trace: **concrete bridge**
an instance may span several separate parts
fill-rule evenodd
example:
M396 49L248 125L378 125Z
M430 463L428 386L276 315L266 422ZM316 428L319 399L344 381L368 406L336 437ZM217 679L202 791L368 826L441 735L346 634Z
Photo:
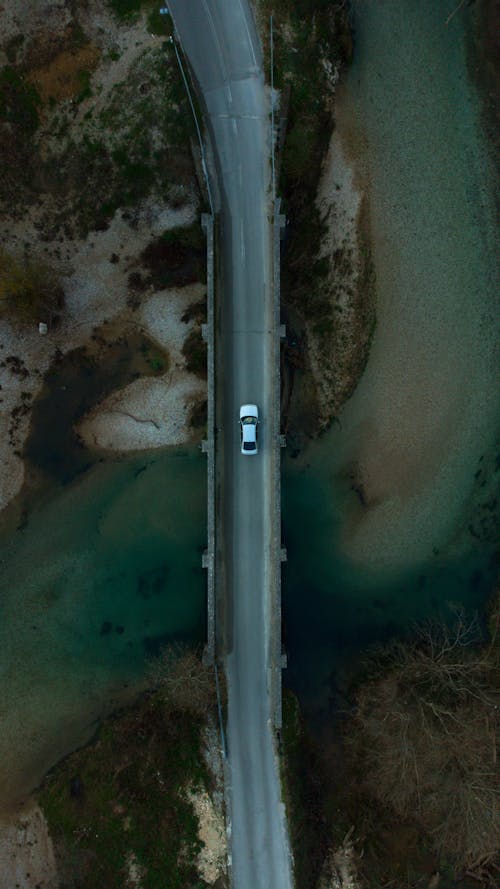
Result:
M276 742L281 723L281 563L285 556L281 541L280 492L280 365L279 238L282 221L271 183L271 120L259 41L248 5L242 0L174 0L170 3L176 34L203 106L208 136L203 148L203 164L208 175L212 213L202 217L207 237L207 322L204 332L208 346L208 427L204 448L208 462L208 542L204 560L208 581L207 659L225 667L228 689L226 795L230 835L232 886L236 889L292 889L291 860L280 778ZM259 454L247 458L240 453L239 406L256 402L261 417Z

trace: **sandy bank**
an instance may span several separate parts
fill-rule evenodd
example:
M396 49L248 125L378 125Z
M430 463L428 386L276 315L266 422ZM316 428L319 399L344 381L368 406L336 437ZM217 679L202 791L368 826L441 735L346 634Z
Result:
M337 416L344 404L354 391L366 363L375 320L375 294L371 259L367 189L367 178L363 169L358 136L354 131L350 112L344 101L344 87L338 86L336 90L335 109L336 127L333 133L318 189L317 204L322 218L326 219L327 227L318 258L328 260L329 272L324 282L325 297L333 308L333 324L327 328L316 319L306 324L308 358L316 386L319 416L319 429L328 426L333 416Z
M88 446L125 452L168 445L177 445L189 440L192 436L189 420L192 409L206 398L206 383L186 370L182 347L187 336L194 326L194 322L181 320L189 306L203 299L205 288L200 283L183 288L154 294L142 305L138 321L142 329L168 353L170 361L170 371L160 378L142 378L121 390L113 393L87 415L78 427L78 433Z
M29 432L32 403L41 390L44 376L56 357L88 344L103 322L138 325L153 336L155 324L168 325L171 319L149 300L154 294L144 284L139 295L130 285L130 276L146 275L141 255L154 239L173 227L190 225L198 216L198 192L187 139L164 136L183 114L175 93L179 73L175 57L164 49L162 36L152 34L145 13L124 22L96 0L71 5L41 0L28 4L12 0L3 12L0 45L0 65L9 64L39 92L31 130L22 130L24 117L0 145L1 160L5 174L0 192L0 248L22 266L27 260L48 265L66 293L61 326L40 337L36 317L31 328L14 326L0 317L0 511L18 494L26 474L21 455ZM176 401L176 389L183 407L174 417L169 409L171 436L162 420L162 443L177 443L189 435L185 422L189 409L186 402L197 389L193 381L184 380L181 368L162 383L170 405ZM149 166L139 165L145 188L137 190L134 165L147 154L137 133L148 132ZM174 334L166 339L163 330L157 337L167 349L176 348L175 338L190 331L179 322ZM156 381L148 392L148 405L160 396ZM149 307L143 320L133 300ZM117 446L122 447L124 438L133 428L121 431ZM140 446L152 444L143 433Z
M4 889L57 889L58 883L53 847L44 816L36 802L28 802L20 811L10 817L4 816L0 819L0 886Z
M200 382L183 372L182 344L193 324L180 321L183 312L191 303L201 300L204 291L201 285L188 286L179 290L151 294L144 301L141 313L134 313L127 306L128 289L127 280L142 251L154 236L168 228L191 223L196 216L193 204L176 210L150 202L143 208L132 228L119 212L106 231L90 234L83 242L67 244L61 271L65 273L66 305L61 327L45 336L40 336L35 328L27 330L15 329L6 319L0 319L0 454L2 468L0 475L0 509L5 507L21 488L24 478L24 466L20 455L29 432L30 404L42 388L43 378L58 350L64 354L90 341L94 329L106 321L120 320L142 329L171 354L171 365L176 371L163 381L162 391L170 407L162 413L162 438L135 434L133 448L179 442L188 438L187 419L191 402L197 399L202 389ZM106 423L107 429L120 428L116 443L105 445L126 449L124 438L137 424L123 425L123 419L115 415L114 422ZM31 227L27 219L13 227L9 240L15 244L21 241ZM148 392L149 406L161 396L157 380L144 381L141 393ZM120 395L120 410L127 410L128 396ZM170 406L176 403L176 391L181 399L174 416ZM131 403L133 414L136 394L134 390ZM112 255L119 256L119 261L110 262Z
M336 433L332 449L338 455L340 476L354 472L362 502L354 503L350 520L345 520L341 543L344 555L366 566L390 566L397 570L433 558L432 554L457 539L460 526L467 537L467 516L480 460L487 462L499 413L495 388L496 292L495 231L488 148L478 123L479 99L467 78L462 19L457 15L448 29L443 28L444 15L438 4L412 8L410 17L400 17L397 2L388 3L382 15L362 2L355 4L358 53L347 79L345 103L351 110L339 118L339 129L352 134L367 168L374 264L377 277L377 327L365 374L341 417L342 433ZM416 44L413 35L422 30L422 40Z
M189 419L191 410L205 397L205 388L201 381L192 375L177 371L159 379L141 379L109 397L86 417L78 429L80 436L87 445L122 452L180 444L190 439Z

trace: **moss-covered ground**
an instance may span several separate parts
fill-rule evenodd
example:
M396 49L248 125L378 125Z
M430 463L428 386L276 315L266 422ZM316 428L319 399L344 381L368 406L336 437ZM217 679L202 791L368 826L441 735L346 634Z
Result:
M134 873L140 875L140 885L145 889L201 889L206 885L199 877L194 863L199 850L198 823L192 806L185 797L184 788L210 787L210 779L205 766L201 748L203 719L193 714L168 708L159 692L145 696L140 705L104 723L90 745L68 757L49 774L39 792L39 801L47 819L54 842L63 888L68 889L122 889Z

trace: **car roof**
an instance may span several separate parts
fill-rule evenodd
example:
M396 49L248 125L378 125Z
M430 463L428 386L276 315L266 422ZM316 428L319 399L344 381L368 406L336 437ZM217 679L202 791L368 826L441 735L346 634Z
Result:
M256 424L244 424L242 427L242 437L244 442L256 442L256 436L257 438L256 429Z

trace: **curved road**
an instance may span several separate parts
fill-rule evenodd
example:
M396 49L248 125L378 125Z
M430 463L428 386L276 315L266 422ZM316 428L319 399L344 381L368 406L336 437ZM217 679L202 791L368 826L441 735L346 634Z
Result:
M247 4L241 0L171 0L169 5L180 42L188 58L202 94L215 151L221 197L223 297L222 330L216 331L223 350L224 394L222 441L216 443L222 457L223 544L226 592L232 617L230 651L227 660L228 692L228 749L230 784L232 880L234 889L292 889L291 862L274 738L268 682L270 658L271 590L276 553L272 550L273 452L276 443L270 440L273 390L273 315L271 263L270 128L259 41ZM260 453L253 458L239 454L238 407L245 402L257 403L261 414Z

